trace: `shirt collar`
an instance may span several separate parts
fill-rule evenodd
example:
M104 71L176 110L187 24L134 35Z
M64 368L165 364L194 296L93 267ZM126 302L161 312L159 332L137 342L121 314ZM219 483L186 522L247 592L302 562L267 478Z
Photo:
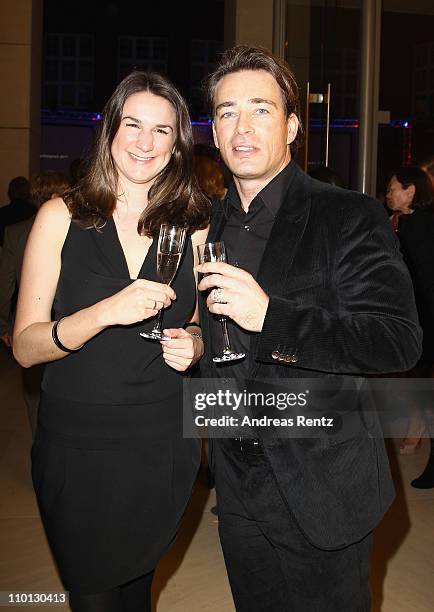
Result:
M290 161L255 197L253 201L259 200L261 204L264 204L274 218L282 204L295 171L295 161ZM241 202L234 180L229 186L225 201L225 211L228 215L232 207L238 210L241 210Z

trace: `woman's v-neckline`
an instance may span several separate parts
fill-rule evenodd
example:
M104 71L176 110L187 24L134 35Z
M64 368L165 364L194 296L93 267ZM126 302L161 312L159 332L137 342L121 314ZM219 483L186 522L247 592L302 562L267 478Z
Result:
M110 219L114 233L115 237L121 257L125 271L129 279L133 281L141 278L142 273L149 254L151 250L154 243L154 239L150 244L146 253L142 261L137 277L132 277L131 274L122 244L121 240L120 240L116 224L112 216Z

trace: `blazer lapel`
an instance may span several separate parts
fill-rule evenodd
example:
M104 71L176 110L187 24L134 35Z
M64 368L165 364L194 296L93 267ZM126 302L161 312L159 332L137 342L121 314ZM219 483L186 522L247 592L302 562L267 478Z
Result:
M284 200L278 212L266 247L261 262L257 278L258 282L267 294L281 294L284 287L309 217L311 200L307 177L297 166ZM258 339L258 335L254 335L251 340L249 355L249 375L253 376L259 364L254 361Z
M207 239L208 243L220 241L227 219L228 213L227 215L228 203L226 200L222 201L218 199L213 199L212 217L211 220L210 227Z

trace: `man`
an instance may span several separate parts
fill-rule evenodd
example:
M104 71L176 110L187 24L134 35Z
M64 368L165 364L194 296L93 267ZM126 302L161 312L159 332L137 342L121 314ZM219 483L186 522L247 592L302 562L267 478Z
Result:
M8 196L10 200L9 204L0 208L0 245L3 245L4 233L6 227L31 217L36 213L36 209L30 199L30 186L29 182L25 177L19 176L11 180L8 187Z
M299 125L297 84L287 66L264 50L241 46L227 51L208 81L215 143L234 177L223 205L216 204L207 241L225 241L229 263L208 263L198 266L199 272L208 274L201 280L201 321L206 350L201 366L205 377L234 378L243 385L246 379L287 379L328 377L322 380L342 381L348 377L409 369L418 359L421 341L410 281L382 206L370 198L315 181L302 172L291 159L291 149L295 149ZM212 460L215 471L220 537L237 612L365 612L369 610L368 563L372 532L395 496L383 443L375 415L343 412L343 425L351 415L352 425L334 436L288 439L268 437L213 440ZM220 350L218 321L207 313L228 316L233 349L246 353L247 359L218 367L213 364L212 355Z
M15 313L15 308L26 244L35 218L35 213L45 201L63 194L70 186L68 179L61 173L53 171L46 171L34 176L31 182L29 196L34 204L32 216L20 222L13 223L5 228L3 249L0 258L0 339L6 347L11 348L12 344L12 330ZM33 438L36 431L41 380L43 372L43 365L39 365L29 368L22 368L24 397Z

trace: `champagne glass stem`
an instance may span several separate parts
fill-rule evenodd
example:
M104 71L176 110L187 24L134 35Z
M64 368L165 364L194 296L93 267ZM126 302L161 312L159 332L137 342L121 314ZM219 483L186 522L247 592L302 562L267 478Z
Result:
M218 315L212 318L220 322L224 347L221 353L212 357L212 362L221 364L239 360L245 357L245 353L241 352L234 352L231 346L228 329L227 317L223 315ZM227 260L225 246L223 242L215 242L196 246L200 263L213 262L226 262Z
M152 332L162 332L162 324L164 313L164 308L161 308L159 312L158 316L153 329Z
M220 316L219 319L221 324L223 336L224 344L223 353L232 351L230 344L229 336L227 326L227 320L225 316Z

